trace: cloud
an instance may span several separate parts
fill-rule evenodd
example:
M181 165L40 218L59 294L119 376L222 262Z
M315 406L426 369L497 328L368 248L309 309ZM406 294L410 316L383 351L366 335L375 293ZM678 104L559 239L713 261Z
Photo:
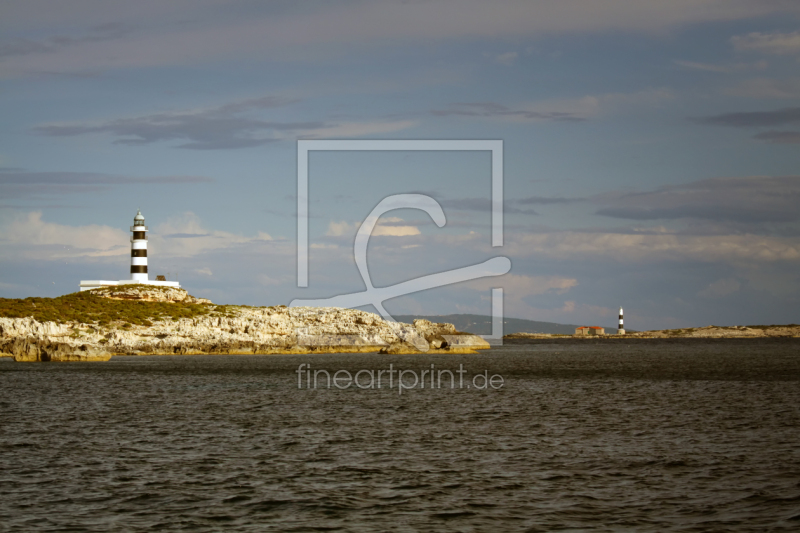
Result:
M196 269L195 272L201 275L209 276L213 275L212 271L207 267L200 269Z
M492 212L492 201L488 198L456 198L454 199L446 199L439 201L443 208L459 211ZM525 209L514 206L516 202L512 200L508 200L504 203L503 212L509 214L517 214L538 215L538 213L532 209Z
M76 35L57 35L41 40L34 40L19 38L0 44L0 59L15 56L22 56L31 54L54 53L63 48L85 43L99 43L120 38L131 33L131 29L120 23L106 23L91 27L83 33Z
M417 235L421 234L418 228L414 226L385 226L378 224L373 231L372 236L387 236L400 237Z
M517 299L529 296L549 293L562 294L578 285L578 281L573 278L558 276L532 276L509 273L498 277L484 278L464 283L465 287L475 290L484 292L496 287L503 287L506 298Z
M531 196L533 197L521 198L512 202L523 205L542 205L565 204L585 201L587 198L577 198L555 197L545 197Z
M355 223L349 223L345 221L330 221L325 236L336 237L355 235L359 225Z
M298 101L294 99L272 96L242 100L212 108L146 115L141 117L121 118L95 124L80 123L62 124L48 124L35 127L34 131L40 135L53 136L74 136L95 133L108 133L116 137L115 144L140 145L176 140L185 141L176 148L203 150L242 148L258 146L277 140L275 132L292 131L323 126L321 122L301 122L289 123L270 121L240 116L243 112L253 112L285 106Z
M153 252L160 257L191 257L212 251L246 245L253 245L270 241L271 237L266 233L258 232L255 238L217 230L210 230L204 227L199 217L190 211L183 214L171 217L164 222L154 226L149 237Z
M509 273L499 277L485 278L465 283L464 286L470 289L478 291L488 295L491 288L502 287L504 299L503 305L506 316L530 316L536 310L526 302L532 297L545 294L563 294L578 285L577 279L560 276L533 276Z
M396 217L384 217L379 220L372 232L371 236L380 236L401 237L419 235L420 233L418 227L410 225L404 223L403 219ZM345 221L330 221L325 235L329 237L347 237L354 236L360 227L360 223L349 223Z
M745 51L754 51L778 55L787 55L800 53L800 32L796 31L791 33L782 33L778 32L766 33L753 32L742 36L735 36L731 38L731 42L736 50Z
M729 113L691 120L703 124L745 128L775 127L800 124L800 107L778 109L777 111ZM788 131L772 130L755 134L752 138L774 144L800 144L800 131Z
M117 228L101 225L69 226L43 221L41 212L29 212L15 217L3 225L0 231L0 241L3 251L1 255L8 259L24 258L57 260L70 257L83 256L93 257L116 256L128 254L129 233Z
M685 69L708 72L723 73L733 73L752 69L763 70L769 65L764 61L760 61L753 63L739 63L728 65L723 65L677 60L673 60L673 63Z
M737 235L631 234L593 231L556 231L539 233L515 234L507 237L506 251L512 257L534 256L562 260L606 260L611 262L650 263L664 262L675 263L690 261L705 263L731 263L758 264L778 262L800 262L800 245L795 237L770 237L749 234Z
M165 238L176 239L195 238L208 237L212 235L208 233L172 233L170 234L165 234L161 236Z
M443 0L400 2L383 1L315 2L309 5L286 2L212 1L170 1L139 0L135 9L97 0L84 0L62 7L45 0L29 0L5 7L0 34L19 36L47 34L47 29L98 25L114 20L123 28L137 28L134 32L95 42L91 32L67 37L61 30L51 30L56 36L29 42L8 41L7 71L66 71L196 64L229 60L291 58L329 59L334 53L344 57L354 48L376 50L410 44L502 38L539 37L586 32L658 32L697 23L731 21L778 14L795 14L800 11L795 2L734 0L673 0L669 2L643 2L635 0L563 0L559 1L501 0Z
M573 300L566 300L558 307L545 308L533 306L520 299L508 303L504 302L506 316L524 317L528 319L554 322L593 325L603 325L610 326L613 322L607 318L616 316L616 309L591 304L579 303ZM598 317L604 317L607 321L598 321Z
M518 53L513 51L497 55L494 59L496 62L506 66L512 66L518 58Z
M657 107L675 99L675 95L671 89L665 87L661 87L626 93L607 93L588 95L579 98L542 100L520 106L526 113L532 113L532 119L540 115L545 119L557 120L560 116L567 121L585 121L599 116L625 113L636 109Z
M739 291L741 287L741 283L734 278L728 278L724 279L721 279L711 283L708 287L699 292L698 296L705 298L719 298Z
M326 125L307 129L297 129L299 137L306 139L317 138L352 137L358 137L383 133L389 133L406 129L416 126L419 122L411 120L397 120L393 121L382 121L358 122Z
M586 199L580 198L546 197L531 196L526 198L505 200L503 209L504 213L511 214L538 215L539 213L532 209L519 206L538 205L560 205L583 201ZM491 212L492 205L490 198L455 198L451 199L444 199L439 202L444 208L461 211Z
M557 111L547 112L540 112L521 109L511 109L501 104L490 102L474 102L470 103L459 103L451 104L448 109L436 110L431 110L431 114L442 117L449 116L457 116L514 119L541 121L572 122L585 120L585 118L579 116L574 113Z
M793 99L800 98L800 79L786 79L782 80L766 78L754 78L742 82L737 85L726 90L725 93L733 96L762 99Z
M241 100L211 108L152 114L136 117L114 119L98 123L45 124L35 127L33 131L41 135L59 137L103 133L116 137L114 144L135 146L170 141L182 141L176 148L196 150L217 150L251 148L289 138L352 137L391 132L412 127L417 123L409 120L356 123L328 123L319 121L293 122L272 121L246 116L295 103L297 99L273 96Z
M291 283L291 280L283 278L279 279L274 278L264 274L259 274L256 278L259 284L266 286L279 286L289 284Z
M43 221L41 212L30 212L8 219L0 228L0 257L7 259L17 259L60 260L66 258L96 258L125 256L130 253L130 232L117 228L99 225L72 226ZM250 237L204 228L198 217L190 211L169 219L151 228L148 238L153 255L160 258L191 257L215 250L222 250L239 246L261 246L273 239L267 234L259 231L255 237Z
M595 323L596 317L606 317L615 316L617 313L616 309L606 307L582 303L577 305L575 301L565 301L561 308L552 311L556 313L568 317L577 315L590 316L592 321L591 323Z
M213 179L202 176L155 176L149 177L80 172L30 172L19 169L14 169L10 171L0 172L0 190L5 198L17 198L46 195L81 194L106 190L115 187L140 184L157 185L211 183Z
M208 183L214 181L210 178L199 176L167 176L143 177L93 173L65 172L29 172L16 169L14 171L0 172L0 184L40 184L57 185L61 184L118 185L126 183L143 184L167 184Z
M771 127L798 124L800 124L800 107L792 107L769 111L725 113L711 116L692 119L695 122L702 124L735 127Z
M774 144L800 144L800 131L766 131L758 134L754 136L755 139L762 140Z
M771 222L790 222L800 220L800 211L796 208L800 200L800 176L782 177L747 177L707 179L685 184L663 187L655 191L596 197L594 201L605 202L606 206L597 210L596 214L610 217L634 220L680 219L686 218L754 223Z
M550 321L572 321L581 320L575 316L607 317L615 316L616 310L610 308L587 304L578 304L573 300L565 301L561 307L550 309L542 309L531 304L535 296L550 295L563 295L579 286L578 279L557 275L527 275L510 273L498 277L481 279L464 283L463 286L486 294L493 288L502 287L504 291L504 310L505 316L513 316ZM461 312L482 312L477 309L466 309Z

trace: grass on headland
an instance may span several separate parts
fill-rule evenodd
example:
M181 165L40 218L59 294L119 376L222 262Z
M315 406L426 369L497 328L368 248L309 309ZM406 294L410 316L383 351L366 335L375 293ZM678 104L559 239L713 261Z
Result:
M15 318L31 317L40 322L52 321L61 324L76 322L101 326L116 326L128 329L133 325L150 326L156 321L188 319L205 316L234 318L239 315L238 308L256 309L260 307L229 305L203 304L183 302L159 302L124 299L115 299L116 295L123 296L127 292L133 295L139 289L167 291L173 288L135 284L123 285L73 293L54 298L44 298L32 297L21 299L12 299L0 298L0 317ZM269 309L285 308L285 305L267 307ZM96 292L103 292L112 297L99 296Z
M117 300L102 297L86 292L78 292L54 298L43 298L31 297L23 299L10 299L0 298L0 317L19 318L31 317L40 322L50 321L58 323L80 322L88 324L109 325L113 324L150 326L153 321L164 320L176 321L185 318L191 318L209 315L224 316L231 316L233 306L218 306L203 304Z

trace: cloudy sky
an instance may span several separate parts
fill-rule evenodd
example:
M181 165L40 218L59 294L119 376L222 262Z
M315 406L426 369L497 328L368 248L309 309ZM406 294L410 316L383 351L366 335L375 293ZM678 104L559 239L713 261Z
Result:
M80 279L125 279L130 263L129 225L140 207L150 228L150 273L177 278L190 293L222 303L273 305L364 290L352 255L357 227L381 199L391 194L420 193L436 198L448 221L441 229L423 211L399 210L383 216L370 242L368 258L373 284L384 286L505 255L513 270L505 276L453 285L385 302L390 313L490 313L490 288L505 288L507 316L557 322L612 326L622 304L629 329L800 322L800 4L794 0L379 0L305 1L209 0L0 0L0 296L53 296L77 291ZM309 165L310 287L296 287L296 139L501 139L505 147L505 243L491 248L489 152L312 152Z

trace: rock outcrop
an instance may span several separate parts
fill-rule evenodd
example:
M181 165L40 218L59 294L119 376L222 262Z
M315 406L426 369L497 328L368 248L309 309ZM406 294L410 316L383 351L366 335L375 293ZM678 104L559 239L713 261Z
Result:
M196 298L188 294L187 290L170 287L163 287L151 285L139 284L132 284L128 285L110 286L89 290L90 293L106 298L118 300L129 300L197 304L211 304L211 300L200 298Z
M434 323L424 319L415 319L413 325L421 339L414 342L407 342L394 343L382 349L379 353L386 354L406 354L421 353L432 349L448 353L474 353L475 349L490 349L489 343L479 336L458 332L453 324L445 323Z
M481 337L462 334L464 339L446 339L460 336L452 324L435 324L425 320L416 320L413 325L386 321L377 315L363 311L339 308L223 306L224 312L211 312L190 318L152 320L151 325L80 323L39 322L33 318L0 318L0 355L13 356L16 361L107 361L112 355L233 354L257 354L355 352L407 353L471 351L490 347ZM120 287L100 289L96 296L113 299L192 303L204 303L208 301L189 296L181 289L156 289L152 291L139 287L129 292ZM213 311L213 304L207 304Z

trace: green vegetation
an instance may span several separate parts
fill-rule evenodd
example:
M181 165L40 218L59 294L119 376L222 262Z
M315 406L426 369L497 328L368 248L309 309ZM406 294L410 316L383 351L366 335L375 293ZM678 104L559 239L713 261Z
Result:
M0 298L0 317L17 318L32 317L40 322L49 321L60 323L78 322L82 323L104 325L114 324L129 328L133 325L151 326L154 321L171 319L175 321L185 318L191 318L209 315L216 316L235 316L234 306L218 306L203 304L137 301L133 300L116 300L102 297L87 291L74 293L54 298L40 298L10 299Z
M91 290L95 293L117 293L122 294L138 290L166 292L176 290L175 288L155 285L151 285L139 283L132 283L113 286L104 286Z

